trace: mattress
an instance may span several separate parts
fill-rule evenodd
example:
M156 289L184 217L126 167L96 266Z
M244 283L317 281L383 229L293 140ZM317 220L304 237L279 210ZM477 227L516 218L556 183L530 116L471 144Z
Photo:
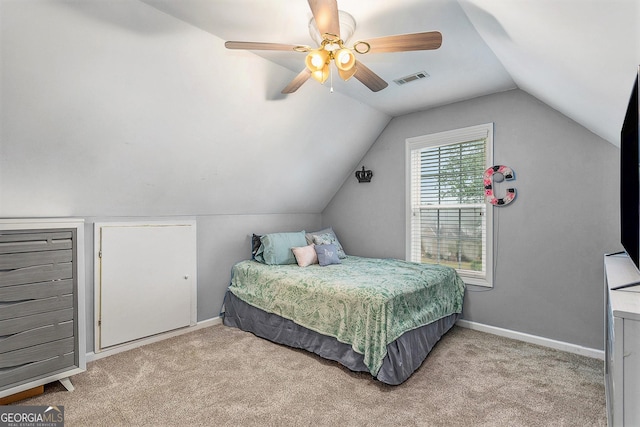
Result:
M381 373L385 360L393 358L394 346L409 347L392 365L405 371L408 367L404 356L411 356L411 373L425 359L417 354L428 352L442 335L450 328L461 313L464 294L464 283L453 269L444 266L413 263L399 260L368 258L349 256L339 264L327 266L267 265L254 261L243 261L233 267L231 284L226 301L224 320L227 325L239 327L276 342L307 349L327 358L336 360L354 371L367 371L383 382L392 383L406 379L411 374ZM320 336L324 347L330 342L336 342L335 350L344 355L335 357L315 351ZM429 342L421 348L420 334L428 334ZM301 336L313 338L312 344L303 344ZM291 339L283 338L288 333Z

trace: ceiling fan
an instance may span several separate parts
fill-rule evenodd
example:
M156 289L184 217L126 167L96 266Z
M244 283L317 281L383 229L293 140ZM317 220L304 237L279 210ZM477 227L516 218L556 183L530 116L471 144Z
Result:
M331 72L330 66L332 59L340 76L345 81L353 76L372 91L377 92L387 87L388 83L355 58L354 52L359 54L430 50L438 49L442 42L442 34L437 31L387 36L358 41L350 48L344 45L355 29L355 21L351 15L338 9L337 0L308 0L313 17L309 25L311 34L318 44L318 48L303 45L257 42L227 41L224 46L229 49L291 51L308 53L305 60L306 67L282 90L283 94L293 93L311 77L323 84L329 77Z

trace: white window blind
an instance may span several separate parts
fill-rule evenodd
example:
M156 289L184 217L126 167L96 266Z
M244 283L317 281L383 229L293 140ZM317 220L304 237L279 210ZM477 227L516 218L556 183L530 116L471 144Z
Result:
M456 268L467 283L491 286L491 233L490 210L485 203L483 181L483 174L489 163L492 125L483 125L476 127L411 139L407 141L408 179L408 258L415 262L443 264Z

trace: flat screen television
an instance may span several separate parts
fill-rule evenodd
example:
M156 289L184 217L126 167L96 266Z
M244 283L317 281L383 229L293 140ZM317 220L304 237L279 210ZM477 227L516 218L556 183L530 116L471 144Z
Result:
M639 269L640 267L640 165L639 107L638 88L640 77L640 67L639 67L621 132L620 155L620 208L621 230L621 242L628 255Z

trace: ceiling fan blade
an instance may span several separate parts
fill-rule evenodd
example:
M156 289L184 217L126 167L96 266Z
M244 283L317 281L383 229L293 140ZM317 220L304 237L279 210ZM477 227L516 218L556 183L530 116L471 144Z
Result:
M227 49L259 50L269 50L288 51L292 51L297 49L295 48L308 48L307 46L303 46L287 44L273 43L253 42L231 41L224 42Z
M308 2L320 33L322 35L326 33L332 34L340 37L340 30L338 8L336 0L308 0Z
M295 92L298 89L311 77L311 71L305 67L285 88L280 92L283 94L287 94Z
M402 52L403 51L430 50L438 49L442 43L442 34L436 30L431 32L415 33L409 34L388 36L365 40L363 42L368 43L371 48L368 53Z
M357 67L353 66L351 69L347 70L343 70L339 68L337 70L342 80L347 81L352 77L354 76L357 71Z
M360 62L356 60L356 71L354 77L360 81L372 91L377 92L387 87L389 84L371 70Z

